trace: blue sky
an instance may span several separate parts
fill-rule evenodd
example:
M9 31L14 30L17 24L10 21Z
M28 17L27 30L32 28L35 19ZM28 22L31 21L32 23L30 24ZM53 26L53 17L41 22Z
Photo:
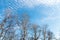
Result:
M11 11L15 10L13 11L19 14L20 13L25 13L25 12L29 14L31 18L30 20L32 20L30 21L38 24L40 25L43 24L48 24L51 31L54 32L54 35L55 33L58 39L60 32L60 0L0 0L0 17L2 17L1 14L3 14L5 9L8 7L9 7L13 10Z

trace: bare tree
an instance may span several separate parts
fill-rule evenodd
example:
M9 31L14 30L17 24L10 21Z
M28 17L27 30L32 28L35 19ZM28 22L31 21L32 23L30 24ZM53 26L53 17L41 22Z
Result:
M48 40L52 40L53 34L51 31L48 31L47 36L48 34Z
M31 22L29 21L29 15L25 13L22 14L20 15L21 16L19 19L18 15L12 14L11 9L8 8L8 9L6 9L5 13L6 12L4 16L4 18L0 24L0 38L1 40L38 40L38 39L41 39L41 40L52 40L53 37L53 33L52 32L47 30L47 25L44 25L43 29L41 30L41 27L38 25L33 23L32 25L30 25L30 27L29 27L29 22ZM15 34L18 29L17 27L19 27L19 31L20 31L20 33L18 33L18 35L17 34ZM30 32L32 32L32 34ZM41 33L43 34L41 35ZM20 35L19 37L18 35ZM28 33L29 30L29 33ZM16 25L18 25L16 26ZM16 27L16 29L15 28ZM31 34L29 35L29 34ZM31 37L30 36L31 35ZM17 36L15 37L15 36ZM29 37L27 38L27 37ZM17 30L16 29L17 29ZM42 36L43 36L43 37ZM41 37L42 37L42 38Z
M10 16L11 15L7 16L9 14L6 14L4 18L0 24L1 33L0 34L0 39L2 36L2 40L3 40L4 37L5 27L7 20L7 18L8 20Z
M43 40L46 40L47 38L47 25L44 25L42 32L43 38Z
M38 40L39 39L41 35L39 34L41 34L41 30L40 26L39 26L36 24L32 24L32 29L33 33L32 31L33 35L33 40Z
M0 29L1 29L1 34L0 34L0 37L2 37L2 39L1 40L3 40L6 39L6 37L9 38L9 40L12 40L12 38L8 37L10 35L11 36L12 35L13 36L12 34L14 33L14 31L13 32L11 32L11 35L10 34L9 35L6 35L6 34L9 34L7 32L9 32L8 30L12 31L12 30L15 30L13 29L11 30L11 28L13 28L15 26L15 20L14 19L15 19L14 15L11 14L10 9L6 9L5 13L6 12L4 16L5 16L0 25Z
M25 13L23 15L22 13L21 19L21 23L22 33L21 37L22 35L21 39L22 38L21 40L26 40L27 34L28 24L29 20L29 16Z

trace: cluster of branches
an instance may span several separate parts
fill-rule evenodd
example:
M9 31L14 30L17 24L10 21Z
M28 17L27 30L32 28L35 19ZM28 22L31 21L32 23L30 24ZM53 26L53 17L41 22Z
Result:
M53 40L54 37L52 36L54 36L52 32L49 30L48 31L47 25L43 25L45 26L43 27L35 23L32 23L28 20L30 20L28 14L25 13L20 15L21 16L16 15L12 13L11 12L8 8L5 12L4 18L3 19L0 23L0 40Z

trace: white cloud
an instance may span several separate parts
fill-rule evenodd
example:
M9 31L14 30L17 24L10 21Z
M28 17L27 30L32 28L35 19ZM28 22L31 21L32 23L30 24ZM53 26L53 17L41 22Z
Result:
M33 7L38 5L43 4L47 6L49 6L56 5L60 3L60 0L15 0L19 5L20 3L20 7L21 6Z
M41 3L47 5L54 5L59 3L60 1L60 0L37 0Z
M41 20L42 23L47 23L52 31L53 31L56 37L59 38L59 34L60 28L59 30L60 26L60 6L59 5L52 7L53 9L53 11L49 12L51 11L47 12L46 12L45 16L46 15L48 16L42 19ZM48 10L49 10L49 9L48 8ZM43 10L43 12L44 12L44 11Z
M45 13L43 14L49 15L47 17L42 19L43 20L39 19L35 21L39 21L38 22L41 20L40 24L41 22L46 23L47 21L48 24L52 24L49 26L53 28L51 28L56 34L56 32L60 32L58 31L59 29L57 28L60 28L59 25L60 27L60 8L59 3L60 5L60 0L16 0L16 1L20 6L32 8L36 6L39 6L41 4L48 6L52 6L51 7L53 6L53 11L52 12L48 11L50 12L46 14L46 12L42 11ZM48 8L48 10L49 10L49 9ZM57 34L58 34L59 33L57 33Z
M41 22L44 24L48 24L50 29L55 35L56 38L58 39L60 36L59 37L60 25L60 16L59 15L55 16L51 15L53 16L49 16L47 17L42 19ZM58 14L58 13L57 12L57 14ZM55 15L55 14L54 13L54 15Z
M54 17L50 17L44 18L40 21L45 22L46 21L47 22L51 21L60 20L60 16L56 16Z

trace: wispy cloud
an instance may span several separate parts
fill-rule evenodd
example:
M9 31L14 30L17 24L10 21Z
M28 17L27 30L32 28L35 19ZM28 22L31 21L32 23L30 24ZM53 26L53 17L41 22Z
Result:
M60 0L14 0L19 4L21 5L19 6L26 6L31 8L32 7L38 6L38 5L42 4L48 6L56 5L60 3Z
M49 27L54 33L57 38L59 38L60 25L60 5L56 4L58 5L54 5L53 7L51 6L52 9L50 9L54 11L49 12L51 11L48 12L49 8L46 13L46 10L44 14L48 16L42 19L41 20L42 23L46 23L50 26ZM44 11L43 10L43 12L44 12Z

